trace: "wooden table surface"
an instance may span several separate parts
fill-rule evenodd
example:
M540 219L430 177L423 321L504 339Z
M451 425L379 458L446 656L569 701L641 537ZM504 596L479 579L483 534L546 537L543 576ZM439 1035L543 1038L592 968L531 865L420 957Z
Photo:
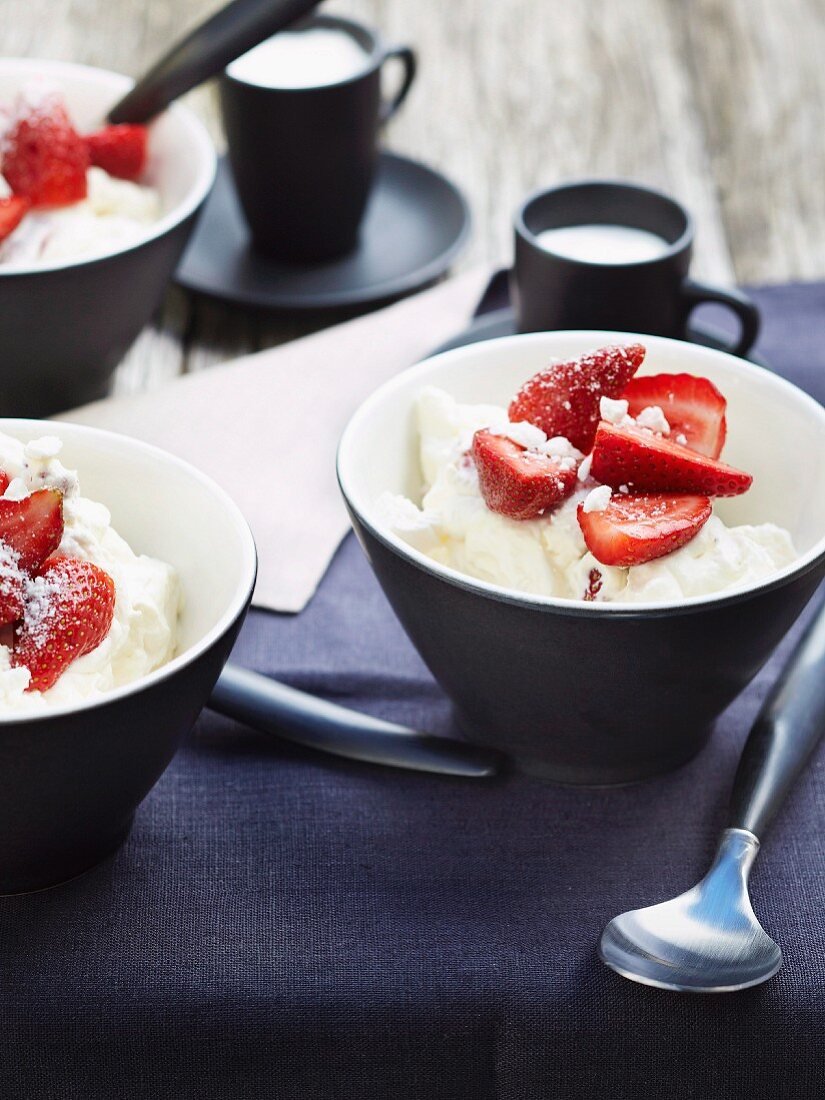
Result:
M818 0L556 0L331 0L324 10L357 16L380 28L386 39L414 44L420 56L420 78L386 136L388 146L434 164L465 189L475 217L473 240L458 267L484 259L506 261L511 251L510 215L523 194L539 186L582 175L631 177L670 190L693 210L698 226L695 274L725 282L776 282L825 276L825 146L822 135L825 100L825 2ZM74 60L138 75L174 40L222 4L223 0L4 0L2 53ZM323 322L288 323L191 298L173 288L155 325L144 332L118 371L116 390L126 393L295 336ZM213 87L193 92L187 100L207 121L218 145L223 144Z

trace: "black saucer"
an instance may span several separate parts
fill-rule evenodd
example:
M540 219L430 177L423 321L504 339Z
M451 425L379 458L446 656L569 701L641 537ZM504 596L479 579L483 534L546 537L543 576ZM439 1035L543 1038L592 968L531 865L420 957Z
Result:
M284 264L256 253L251 246L249 232L238 203L228 162L221 160L215 185L176 273L175 280L185 289L246 306L286 312L338 309L369 305L401 296L433 282L445 272L469 237L470 212L464 197L446 178L422 163L382 151L373 193L362 226L359 248L338 260L314 264Z
M481 314L463 331L437 347L429 355L434 355L474 343L502 337L515 335L518 331L512 307L509 306ZM694 322L688 327L687 341L722 351L729 351L730 345L724 334L717 330ZM742 357L757 365L771 369L762 356L752 351Z

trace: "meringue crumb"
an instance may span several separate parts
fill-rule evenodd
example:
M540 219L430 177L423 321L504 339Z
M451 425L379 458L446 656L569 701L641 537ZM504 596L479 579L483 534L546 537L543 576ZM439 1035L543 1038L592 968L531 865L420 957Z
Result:
M24 454L26 458L36 461L54 458L60 453L62 446L61 440L54 436L43 436L26 444L24 448Z
M628 412L629 404L627 400L620 399L615 400L605 396L601 396L599 406L601 418L615 425L619 425L629 419Z
M612 496L612 490L610 486L604 485L600 485L591 490L581 506L584 513L603 512L607 507Z
M663 435L670 435L670 426L660 406L647 406L640 412L636 418L636 422L639 426Z
M14 477L9 483L3 495L3 499L18 501L24 499L30 495L30 491L25 481L22 477Z
M538 450L547 440L546 434L538 427L526 421L511 422L507 425L506 436L513 442L528 449Z
M593 457L592 452L584 458L579 467L577 476L579 481L584 482L589 479Z

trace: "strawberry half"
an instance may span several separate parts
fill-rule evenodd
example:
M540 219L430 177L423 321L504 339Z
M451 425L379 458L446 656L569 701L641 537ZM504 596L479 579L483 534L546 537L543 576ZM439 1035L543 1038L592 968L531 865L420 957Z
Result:
M63 102L57 94L48 93L33 99L21 97L11 125L3 140L2 153L3 174L14 194L28 199L32 206L62 206L85 199L87 192L86 170L89 162L85 141L74 130Z
M709 379L686 374L659 374L632 378L621 395L629 404L629 414L635 417L647 406L660 406L671 428L670 440L676 442L679 435L684 436L688 447L712 458L719 458L726 436L726 399Z
M12 660L13 667L27 666L32 676L26 691L47 691L76 659L95 649L105 638L111 626L115 603L115 587L111 577L102 569L88 561L69 557L53 558L45 564L31 587L32 595L27 604L21 625L18 630Z
M54 489L42 489L21 500L0 498L0 541L17 556L20 570L33 575L39 567L59 546L63 533L62 493Z
M16 555L5 546L0 543L0 626L12 623L22 618L24 612L25 576L20 569Z
M472 453L478 473L481 492L487 506L492 511L516 520L534 519L570 495L576 486L576 467L566 468L552 457L528 450L503 436L497 435L485 429L476 432L473 440Z
M646 349L638 344L624 346L610 346L599 349L578 359L551 365L531 378L523 385L510 405L508 414L511 422L527 421L542 429L548 437L563 436L585 454L591 449L599 421L599 401L601 396L618 398L644 359Z
M129 124L109 125L94 133L87 135L85 139L91 164L104 170L114 177L133 181L138 179L144 171L147 157L148 132L145 126Z
M610 566L634 566L659 558L680 548L695 536L711 515L711 503L707 496L698 495L614 494L604 511L585 512L581 503L577 508L577 518L588 549L600 563Z
M13 195L0 200L0 242L4 241L19 225L31 205L28 198Z
M753 479L751 475L637 427L619 427L603 421L598 428L594 446L591 473L595 479L615 489L625 485L638 492L698 493L708 496L735 496L749 490Z

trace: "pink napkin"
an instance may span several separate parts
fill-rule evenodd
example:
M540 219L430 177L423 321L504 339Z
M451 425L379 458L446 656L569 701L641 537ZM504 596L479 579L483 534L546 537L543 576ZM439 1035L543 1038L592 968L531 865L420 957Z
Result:
M349 525L334 475L337 442L349 417L366 396L392 375L418 361L468 322L489 275L487 268L474 270L382 310L284 345L179 379L149 393L103 400L62 414L58 418L118 431L163 447L194 464L217 481L233 496L249 522L259 553L259 571L254 605L282 612L299 612L311 598Z

